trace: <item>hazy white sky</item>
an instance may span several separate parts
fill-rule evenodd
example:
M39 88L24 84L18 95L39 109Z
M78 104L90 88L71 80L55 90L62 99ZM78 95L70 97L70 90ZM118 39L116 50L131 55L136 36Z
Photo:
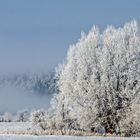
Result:
M21 71L45 71L49 70L53 68L65 58L67 50L69 45L76 42L80 36L81 31L87 32L92 26L94 24L98 25L103 30L108 24L112 24L116 26L119 26L130 20L135 19L140 23L140 0L68 0L70 1L62 0L1 0L0 3L0 73L5 73Z

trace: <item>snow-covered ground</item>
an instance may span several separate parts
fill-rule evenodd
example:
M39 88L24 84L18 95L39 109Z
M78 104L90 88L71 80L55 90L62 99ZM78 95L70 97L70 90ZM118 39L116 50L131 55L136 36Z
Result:
M36 129L36 127L35 126L31 126L33 125L29 122L0 122L0 135L3 134L33 134L30 132Z
M3 131L7 131L5 130L13 131L11 130L15 131L19 130L18 131L24 130L22 131L30 129L32 127L31 123L27 122L1 122L0 125L0 133Z
M0 136L0 140L10 140L8 139L15 140L140 140L140 138L115 138L111 137L113 138L109 137L81 137L65 136L22 136L8 135L10 136L6 135L8 136L2 135L4 136Z
M1 122L0 125L0 140L10 140L8 139L15 140L140 140L140 138L119 138L115 137L117 138L109 137L99 137L101 136L95 137L85 137L69 136L37 136L33 135L35 136L27 135L28 134L32 134L29 131L32 129L36 129L31 123L27 122ZM25 134L26 135L21 135L21 134Z

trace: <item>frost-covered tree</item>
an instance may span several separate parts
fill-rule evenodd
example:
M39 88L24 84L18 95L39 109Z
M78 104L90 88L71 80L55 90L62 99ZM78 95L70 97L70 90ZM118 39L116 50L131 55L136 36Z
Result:
M131 105L136 97L139 96L140 92L139 83L140 85L140 37L137 22L133 20L132 22L125 24L124 27L117 29L111 26L107 27L107 29L101 35L97 27L93 27L87 35L83 34L80 40L76 44L71 46L68 52L66 61L58 72L58 81L57 85L59 94L55 96L56 110L55 114L63 119L61 120L64 121L69 118L75 120L79 125L79 129L89 130L94 128L95 126L100 125L104 127L107 132L113 133L116 129L120 129L119 123L122 119L126 117L127 112L131 107Z
M139 81L140 75L137 73L139 69L138 70L139 62L139 51L140 47L139 43L140 43L139 33L137 25L138 24L134 21L125 25L123 28L116 29L113 27L108 27L104 33L103 36L103 46L101 60L102 75L101 78L100 95L100 99L104 99L99 101L101 105L99 115L99 119L101 118L100 122L104 125L105 125L107 130L113 132L118 125L119 120L125 115L125 112L131 103L131 97L132 99L135 95L139 86Z
M75 45L71 46L68 52L67 59L67 63L63 65L59 73L58 88L59 86L59 96L57 96L58 105L57 106L57 110L62 118L67 120L70 116L70 118L76 120L78 121L80 125L80 129L86 128L90 128L95 121L96 117L97 111L94 107L96 106L95 98L96 94L92 94L94 90L96 91L99 85L99 73L100 69L99 65L100 57L99 58L101 47L100 36L98 28L94 27L91 30L88 35L82 34L82 36L78 43ZM85 114L81 115L76 115L83 113ZM96 84L96 86L92 85Z
M3 121L6 122L11 122L13 118L12 114L9 112L5 112L3 116Z
M91 119L94 123L95 116L94 116L96 111L94 108L95 104L91 104L93 103L93 99L95 99L95 95L91 94L94 89L95 91L97 87L96 85L95 89L91 88L93 86L93 82L92 78L96 78L98 83L98 70L99 68L98 63L99 59L100 41L100 37L98 28L94 27L93 28L88 35L82 34L82 36L78 43L75 45L71 46L68 52L67 59L67 63L63 65L60 71L59 72L60 78L59 76L58 85L60 94L57 97L58 102L57 109L58 113L59 112L63 119L66 119L70 117L74 119L77 119L78 122L84 122L79 124L81 125L81 128L86 127L88 126L86 125L90 125L89 122L91 123ZM84 116L77 116L77 113L81 114L79 113L85 112ZM93 113L90 112L95 112Z
M17 112L16 121L21 122L25 122L29 120L29 111L25 109L26 110L22 110Z

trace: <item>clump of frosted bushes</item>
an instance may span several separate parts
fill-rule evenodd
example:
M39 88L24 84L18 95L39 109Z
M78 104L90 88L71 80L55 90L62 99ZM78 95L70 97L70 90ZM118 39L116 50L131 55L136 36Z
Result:
M28 122L30 118L30 112L29 111L25 109L26 110L22 110L18 111L16 115L11 114L13 113L8 112L4 112L0 117L0 122Z

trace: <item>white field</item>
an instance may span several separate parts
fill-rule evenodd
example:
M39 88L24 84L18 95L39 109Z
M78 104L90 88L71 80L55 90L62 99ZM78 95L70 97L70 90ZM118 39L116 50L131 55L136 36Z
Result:
M15 130L24 130L28 129L32 127L31 123L27 122L0 122L0 131L4 130L2 129Z
M140 140L140 138L121 138L105 137L84 137L68 136L24 136L8 135L1 135L0 138L0 140Z
M85 137L69 136L42 136L28 135L26 134L30 134L29 132L32 128L32 130L36 130L36 127L32 126L31 123L27 122L1 122L0 125L0 140L10 140L8 139L13 140L140 140L140 138L121 138L115 137L117 138L109 137L99 137L101 136L93 137ZM21 135L21 134L25 134L26 135Z
M32 125L32 124L28 122L0 122L0 134L29 134L29 131L37 129L33 126Z

